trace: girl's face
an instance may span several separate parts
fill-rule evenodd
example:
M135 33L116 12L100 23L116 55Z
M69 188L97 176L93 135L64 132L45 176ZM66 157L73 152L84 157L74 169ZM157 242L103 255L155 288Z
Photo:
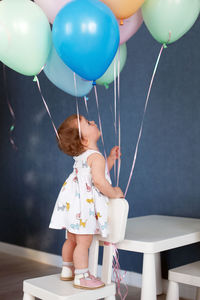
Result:
M100 131L94 121L89 121L84 117L82 116L80 121L81 133L84 139L88 140L88 142L97 142L101 134Z

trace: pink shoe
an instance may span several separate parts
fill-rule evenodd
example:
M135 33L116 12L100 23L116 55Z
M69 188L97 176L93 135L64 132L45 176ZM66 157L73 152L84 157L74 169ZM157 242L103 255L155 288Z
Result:
M88 289L95 289L100 288L106 285L99 279L95 277L88 272L84 273L75 275L74 282L74 286L75 288Z
M64 281L69 281L74 279L74 268L75 270L74 266L63 266L62 269L60 279Z

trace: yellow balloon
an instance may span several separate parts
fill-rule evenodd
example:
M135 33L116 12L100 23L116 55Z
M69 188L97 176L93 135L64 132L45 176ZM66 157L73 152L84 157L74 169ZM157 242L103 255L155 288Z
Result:
M104 3L110 8L118 19L125 19L131 16L132 15L141 7L145 0L100 0Z

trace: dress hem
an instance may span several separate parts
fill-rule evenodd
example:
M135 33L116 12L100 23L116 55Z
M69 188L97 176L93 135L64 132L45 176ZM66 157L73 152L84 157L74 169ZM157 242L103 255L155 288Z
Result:
M68 229L64 226L57 226L50 224L49 227L51 229L62 230L66 230L71 233L76 234L85 235L89 234L87 235L101 235L102 238L106 238L109 236L107 235L103 235L99 232L100 233L88 232L74 232Z

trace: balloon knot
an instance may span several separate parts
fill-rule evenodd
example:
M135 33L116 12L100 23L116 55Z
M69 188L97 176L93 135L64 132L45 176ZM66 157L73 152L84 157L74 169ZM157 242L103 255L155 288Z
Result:
M36 82L37 80L37 76L35 74L33 81Z
M95 86L96 86L96 81L94 79L92 85Z
M109 87L110 86L106 83L104 83L105 88L108 89Z
M163 43L163 47L166 48L167 48L167 44L165 43Z

